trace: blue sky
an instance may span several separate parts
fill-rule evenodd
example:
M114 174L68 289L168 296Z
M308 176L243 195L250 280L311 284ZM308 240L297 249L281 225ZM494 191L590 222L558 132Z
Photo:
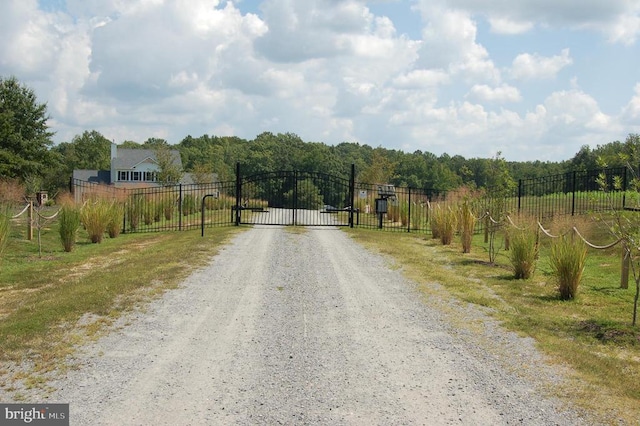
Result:
M0 76L13 75L36 91L39 100L47 102L56 143L67 141L86 130L96 130L115 142L164 138L175 144L188 135L234 135L251 140L263 131L296 133L305 140L335 144L346 141L403 150L487 158L499 152L508 160L562 161L572 158L584 144L594 148L640 131L640 0L523 0L507 2L494 0L242 0L5 0L0 3Z

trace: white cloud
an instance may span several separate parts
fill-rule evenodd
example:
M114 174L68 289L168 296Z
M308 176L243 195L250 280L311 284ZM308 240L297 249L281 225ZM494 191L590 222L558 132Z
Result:
M518 102L522 100L522 97L518 89L512 86L502 84L501 86L493 88L487 85L474 85L467 96L478 101L485 102L507 103L508 102Z
M624 124L630 127L630 132L640 132L640 83L637 83L634 88L634 94L628 104L623 108L621 117Z
M512 35L517 34L521 34L525 33L529 31L534 27L534 23L529 21L516 21L511 19L500 17L489 17L488 19L493 33L502 34Z
M567 66L572 64L573 60L570 56L569 49L563 49L560 55L556 55L551 57L544 57L536 53L532 55L527 53L518 55L513 61L510 73L512 78L523 80L534 79L550 79L554 78L560 70Z

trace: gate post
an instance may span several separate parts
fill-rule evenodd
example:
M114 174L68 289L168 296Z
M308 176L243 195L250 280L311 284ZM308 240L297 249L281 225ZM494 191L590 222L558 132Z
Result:
M240 215L241 195L241 188L242 184L241 183L240 166L240 162L236 162L236 193L235 216L235 225L239 227L240 221Z
M351 173L349 185L350 208L349 213L349 224L350 228L354 228L354 220L355 198L355 165L353 162L351 165Z

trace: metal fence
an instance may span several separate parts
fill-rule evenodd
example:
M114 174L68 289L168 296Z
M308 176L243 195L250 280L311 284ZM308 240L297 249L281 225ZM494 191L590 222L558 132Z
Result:
M349 180L294 172L276 173L268 179L242 178L238 165L236 181L201 184L138 188L119 188L76 180L71 180L70 187L77 203L81 203L97 198L119 200L124 206L122 232L150 232L193 229L244 224L319 225L348 226L402 232L430 232L430 220L436 209L456 209L463 199L475 200L472 208L479 217L490 209L489 191L479 191L480 196L462 191L446 191L397 187L356 182L353 166ZM527 215L541 219L565 215L577 215L610 209L630 209L630 198L637 200L637 194L628 190L627 168L610 168L518 180L517 188L503 200L504 212L514 215ZM278 203L260 196L259 184L273 186L289 185ZM605 192L600 189L597 179L602 174L612 188L615 177L621 184L619 190ZM295 200L299 193L310 197L310 187L314 192L313 205ZM293 215L282 211L293 208ZM338 188L333 195L328 188ZM266 192L272 199L276 193ZM287 218L281 223L274 219Z

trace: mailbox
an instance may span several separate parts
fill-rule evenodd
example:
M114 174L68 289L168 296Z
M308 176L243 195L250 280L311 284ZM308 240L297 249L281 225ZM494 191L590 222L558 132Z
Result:
M376 214L386 214L388 211L388 203L386 198L379 198L375 199L375 210Z

